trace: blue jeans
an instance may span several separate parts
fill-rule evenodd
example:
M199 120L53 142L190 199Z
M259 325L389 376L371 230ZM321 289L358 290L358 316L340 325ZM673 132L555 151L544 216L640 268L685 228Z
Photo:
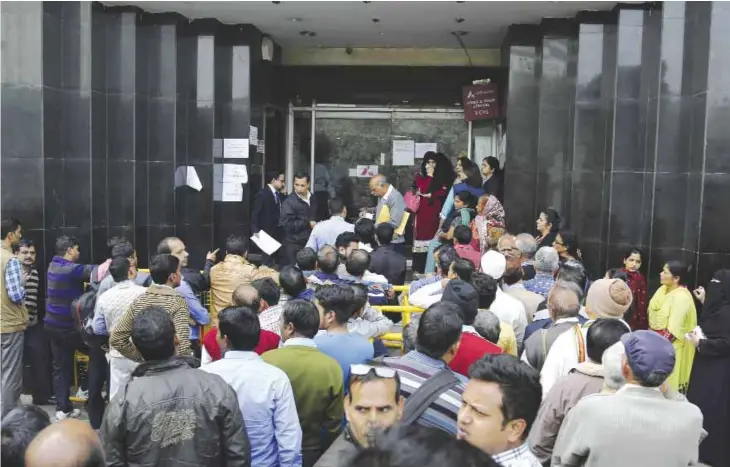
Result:
M429 243L424 273L428 274L429 273L433 273L436 271L436 267L435 263L434 254L435 249L442 244L441 240L434 238Z

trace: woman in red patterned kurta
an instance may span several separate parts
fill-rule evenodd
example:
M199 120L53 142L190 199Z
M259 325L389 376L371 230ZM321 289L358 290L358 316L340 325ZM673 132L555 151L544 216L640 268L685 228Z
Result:
M628 250L623 259L624 265L623 271L628 275L628 284L633 296L633 304L634 312L629 323L633 331L648 329L647 302L647 287L646 280L639 270L642 264L642 253L638 248L633 248Z
M429 243L434 237L439 225L439 214L441 210L443 201L447 194L454 177L452 166L446 157L439 153L429 152L424 155L420 173L415 176L414 187L415 192L420 198L419 208L415 214L413 227L414 237L413 253L427 253Z

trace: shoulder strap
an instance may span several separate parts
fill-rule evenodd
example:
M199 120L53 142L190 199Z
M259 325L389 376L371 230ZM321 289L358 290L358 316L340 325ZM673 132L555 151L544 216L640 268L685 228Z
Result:
M574 332L576 336L577 346L578 362L582 363L586 360L585 349L585 344L581 325L576 323L573 327Z
M444 392L456 386L459 382L450 369L445 368L432 376L421 385L406 401L403 416L400 423L404 425L409 425L415 422L436 399Z

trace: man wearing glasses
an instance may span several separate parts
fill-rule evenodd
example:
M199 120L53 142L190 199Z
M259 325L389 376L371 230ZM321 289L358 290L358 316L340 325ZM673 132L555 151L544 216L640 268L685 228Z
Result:
M347 421L347 426L343 432L335 441L315 465L315 467L338 467L348 465L360 449L372 447L375 439L380 432L396 424L402 417L404 405L404 399L400 393L400 379L395 369L379 365L357 364L350 366L350 376L348 382L348 389L344 404Z

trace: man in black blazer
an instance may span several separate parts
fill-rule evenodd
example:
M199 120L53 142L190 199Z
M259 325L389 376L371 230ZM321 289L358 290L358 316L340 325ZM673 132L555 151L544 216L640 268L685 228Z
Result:
M373 273L385 276L388 280L389 284L396 285L402 285L405 283L406 271L406 258L400 253L395 245L391 244L394 234L394 227L388 223L381 223L376 228L376 234L379 245L371 254L371 261L368 270Z
M251 215L252 233L256 234L261 230L263 230L279 242L283 239L280 226L280 217L282 201L281 191L285 183L285 173L282 171L268 171L266 175L267 184L255 196ZM272 256L264 254L264 264L271 266L275 264L280 249Z

